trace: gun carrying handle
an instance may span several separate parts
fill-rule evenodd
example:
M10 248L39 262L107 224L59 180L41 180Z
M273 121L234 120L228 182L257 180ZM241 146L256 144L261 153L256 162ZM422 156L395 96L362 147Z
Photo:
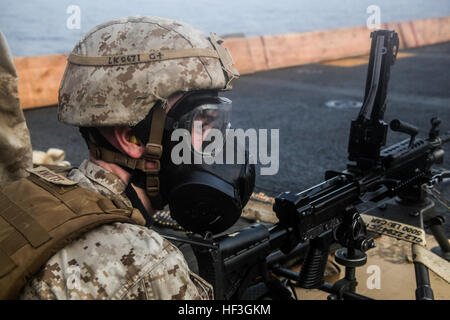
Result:
M401 121L397 119L395 119L390 122L390 126L391 130L408 134L411 137L409 145L410 149L413 146L415 137L418 133L418 128L406 122Z
M316 289L321 287L324 283L324 274L329 254L332 237L331 231L326 234L321 236L314 239L310 240L309 247L306 257L302 265L298 281L298 285L303 288L308 289Z

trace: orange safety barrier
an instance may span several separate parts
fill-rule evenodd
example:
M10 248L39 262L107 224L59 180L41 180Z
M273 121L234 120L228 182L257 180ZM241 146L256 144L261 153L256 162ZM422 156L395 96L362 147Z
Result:
M368 54L370 49L369 37L371 30L365 27L351 27L340 29L278 35L270 35L255 37L231 38L225 40L224 44L230 51L235 63L235 67L243 74L249 74L260 71L289 67ZM57 55L22 57L18 57L14 59L19 78L19 95L23 109L57 104L57 92L66 64L66 55ZM450 17L443 17L385 24L380 27L397 30L400 39L401 49L416 47L450 41Z

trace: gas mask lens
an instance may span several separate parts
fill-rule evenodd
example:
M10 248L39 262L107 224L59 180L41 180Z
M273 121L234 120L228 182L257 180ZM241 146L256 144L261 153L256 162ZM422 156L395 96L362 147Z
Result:
M231 127L231 121L232 101L226 98L220 97L219 99L220 103L212 103L200 105L196 107L188 113L182 116L179 120L179 124L190 132L191 136L191 143L194 150L205 155L210 155L212 152L220 150L223 146L226 136L226 130Z

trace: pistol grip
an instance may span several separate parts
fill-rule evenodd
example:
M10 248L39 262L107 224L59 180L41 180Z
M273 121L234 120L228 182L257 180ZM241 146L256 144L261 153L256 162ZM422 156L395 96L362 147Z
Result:
M301 269L298 281L298 285L303 288L308 289L313 289L320 288L324 283L324 274L326 265L328 258L330 245L327 243L326 239L320 238L315 238L310 241L308 252Z

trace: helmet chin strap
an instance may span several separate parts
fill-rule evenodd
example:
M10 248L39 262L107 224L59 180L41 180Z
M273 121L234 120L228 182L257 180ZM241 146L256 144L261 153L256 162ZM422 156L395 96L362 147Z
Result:
M164 205L163 199L160 193L160 188L159 173L161 168L160 161L163 150L162 141L164 132L164 128L166 116L165 109L166 104L157 104L154 108L152 115L149 138L147 144L146 142L145 151L143 156L145 160L156 162L156 168L147 169L143 170L146 174L146 192L154 209L163 209Z
M162 139L164 131L164 126L166 115L164 108L166 104L158 103L152 109L149 113L151 113L151 123L148 138L148 142L146 142L143 157L138 159L130 157L122 153L99 146L88 140L88 146L90 155L97 159L116 164L122 167L130 169L134 171L131 176L130 181L127 187L127 194L135 207L136 205L140 211L145 210L143 214L147 220L147 224L150 224L150 216L143 206L137 195L131 186L132 181L138 186L144 188L153 208L158 210L163 209L165 203L160 193L160 183L159 179L160 165L160 161L162 154ZM138 178L136 170L145 173L145 188L143 185L142 180ZM146 164L149 161L156 163L156 168L147 168Z
M145 226L149 227L153 225L154 221L153 217L149 213L138 196L137 193L133 187L132 182L135 186L137 184L133 181L133 177L137 174L133 174L125 190L125 194L132 204L134 208L136 208L140 211L144 218L146 222Z

